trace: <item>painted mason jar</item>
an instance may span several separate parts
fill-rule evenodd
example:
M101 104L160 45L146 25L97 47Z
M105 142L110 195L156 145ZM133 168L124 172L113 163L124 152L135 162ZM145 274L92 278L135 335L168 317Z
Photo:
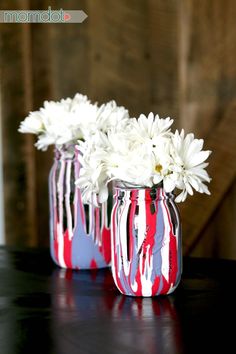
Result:
M174 201L174 195L171 193L165 193L162 187L155 188L127 187L119 183L116 188L115 201L112 212L111 223L112 263L112 272L115 283L122 294L133 296L154 296L173 292L181 279L182 265L181 228L178 210Z
M83 205L81 195L80 189L75 186L74 182L79 177L80 169L80 164L78 160L78 153L73 146L60 149L56 149L55 152L54 162L50 172L49 179L50 215L50 250L52 258L56 264L63 268L78 269L87 269L102 268L109 265L111 256L110 245L110 231L108 227L107 204L105 203L99 208L89 205Z

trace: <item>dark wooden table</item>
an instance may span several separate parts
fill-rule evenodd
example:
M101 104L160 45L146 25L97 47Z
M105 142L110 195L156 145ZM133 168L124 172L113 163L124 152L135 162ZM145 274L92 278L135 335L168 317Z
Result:
M236 328L235 324L236 314L235 294L236 268L236 261L192 259L184 259L184 272L182 281L178 289L172 295L153 298L133 298L120 295L115 287L109 270L91 271L72 271L60 269L51 262L48 250L19 250L0 248L0 354L36 354L80 354L93 353L98 354L111 353L158 353L162 354L183 353L236 353Z

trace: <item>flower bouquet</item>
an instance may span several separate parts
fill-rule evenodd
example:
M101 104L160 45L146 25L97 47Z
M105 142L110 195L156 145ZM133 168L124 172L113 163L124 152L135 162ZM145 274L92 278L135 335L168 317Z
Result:
M62 267L81 269L100 268L108 265L112 255L112 271L114 280L121 293L133 296L151 296L171 293L179 283L182 270L181 237L180 219L176 203L185 201L186 197L194 192L210 194L206 183L211 181L206 171L207 161L210 151L203 151L203 139L195 139L193 134L185 134L184 130L172 132L171 127L173 120L169 118L162 119L152 113L147 116L141 114L139 118L130 118L127 110L112 101L100 106L91 103L86 96L77 94L72 98L63 99L59 102L47 101L39 111L31 112L21 124L19 130L23 133L32 133L38 136L36 144L37 149L46 150L50 144L55 146L55 159L49 176L51 253L55 262ZM115 185L114 202L111 219L111 246L108 218L107 202L111 183ZM181 191L175 196L175 191Z
M82 269L101 268L110 264L111 255L110 246L110 231L108 223L108 210L106 201L99 209L95 199L88 195L89 206L82 204L80 188L75 188L74 181L80 178L81 168L78 157L82 156L81 151L76 149L77 139L88 141L99 131L104 134L119 122L127 120L129 116L127 110L123 107L118 107L114 101L99 106L90 102L87 97L77 93L73 98L63 99L59 102L45 101L43 107L39 110L30 113L21 124L19 129L20 133L32 133L37 135L36 147L41 150L45 150L52 144L55 148L54 162L49 175L50 221L50 249L53 260L60 266L66 268Z
M206 161L211 151L203 151L203 140L194 138L194 134L185 134L184 130L172 132L171 127L173 120L169 118L162 119L150 112L147 118L143 113L138 119L132 118L125 121L121 120L115 124L109 126L104 133L103 129L95 131L91 138L78 141L78 147L82 154L77 156L81 164L80 176L76 181L76 185L81 188L84 202L90 203L92 196L98 196L98 202L103 203L107 200L109 182L116 181L115 202L113 208L111 220L112 270L114 280L121 293L133 296L151 296L171 293L177 286L180 280L182 268L181 241L181 231L180 220L176 202L182 202L195 191L202 193L210 194L206 183L211 181L205 169L209 165ZM173 192L177 190L181 191L176 198Z

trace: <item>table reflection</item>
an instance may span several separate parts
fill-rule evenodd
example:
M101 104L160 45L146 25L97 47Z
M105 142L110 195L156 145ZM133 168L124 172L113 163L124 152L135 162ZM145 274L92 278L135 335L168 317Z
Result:
M109 270L89 271L76 271L60 269L56 269L53 275L53 297L52 301L54 321L56 330L54 338L58 353L73 352L78 346L81 350L93 352L95 345L97 353L102 347L102 342L105 340L108 346L112 342L112 353L118 353L123 350L129 353L130 344L135 344L137 349L136 353L181 353L182 343L178 315L175 307L173 295L153 298L136 298L120 295L117 291ZM85 339L89 336L93 337L96 343L90 343ZM60 337L57 333L61 333Z

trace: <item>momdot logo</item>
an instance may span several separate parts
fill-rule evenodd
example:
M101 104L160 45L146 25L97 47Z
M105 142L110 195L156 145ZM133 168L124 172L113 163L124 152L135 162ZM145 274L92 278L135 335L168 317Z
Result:
M57 10L52 10L50 5L47 10L4 10L0 11L0 22L5 23L81 23L87 18L87 14L81 10L66 10L61 9Z

